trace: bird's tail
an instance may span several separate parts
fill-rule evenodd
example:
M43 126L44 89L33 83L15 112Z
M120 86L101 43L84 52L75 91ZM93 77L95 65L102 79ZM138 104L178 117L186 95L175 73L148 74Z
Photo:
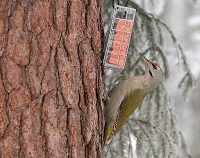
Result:
M113 129L113 124L112 123L106 124L108 123L105 123L105 127L104 130L105 128L104 133L104 142L105 144L109 141L112 136L113 132L112 133Z

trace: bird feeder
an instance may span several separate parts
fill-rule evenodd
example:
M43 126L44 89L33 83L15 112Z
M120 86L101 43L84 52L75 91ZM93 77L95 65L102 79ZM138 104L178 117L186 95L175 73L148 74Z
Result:
M132 8L116 5L115 4L110 25L108 29L105 46L104 48L105 54L104 59L104 63L105 67L106 67L119 70L123 70L123 69L125 65L127 55L131 36L136 10Z

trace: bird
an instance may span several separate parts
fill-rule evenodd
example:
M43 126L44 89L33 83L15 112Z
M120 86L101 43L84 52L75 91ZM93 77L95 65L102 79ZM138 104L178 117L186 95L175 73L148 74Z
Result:
M106 101L106 103L104 113L105 120L104 137L104 143L107 144L107 143L114 134L119 130L129 117L136 109L142 102L146 95L153 91L155 89L160 85L163 80L164 76L164 74L162 70L157 63L149 61L145 56L140 53L140 56L145 66L145 73L144 75L140 75L133 77L128 78L120 82L114 86L108 94Z

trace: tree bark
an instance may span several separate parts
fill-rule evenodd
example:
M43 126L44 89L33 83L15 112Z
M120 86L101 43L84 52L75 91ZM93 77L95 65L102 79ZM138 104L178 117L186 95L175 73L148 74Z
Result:
M93 158L98 157L102 157L103 141L103 114L102 91L102 67L101 63L102 37L102 0L45 0L41 1L37 0L1 0L0 5L0 106L0 157L18 157L33 158L54 157L61 158L65 157L80 158L89 157Z

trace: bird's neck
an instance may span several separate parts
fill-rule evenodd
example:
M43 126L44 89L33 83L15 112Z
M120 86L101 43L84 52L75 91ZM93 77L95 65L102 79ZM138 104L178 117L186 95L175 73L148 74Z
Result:
M144 76L145 80L146 88L149 94L151 92L158 87L161 81L159 79L153 78L150 76L145 74Z

